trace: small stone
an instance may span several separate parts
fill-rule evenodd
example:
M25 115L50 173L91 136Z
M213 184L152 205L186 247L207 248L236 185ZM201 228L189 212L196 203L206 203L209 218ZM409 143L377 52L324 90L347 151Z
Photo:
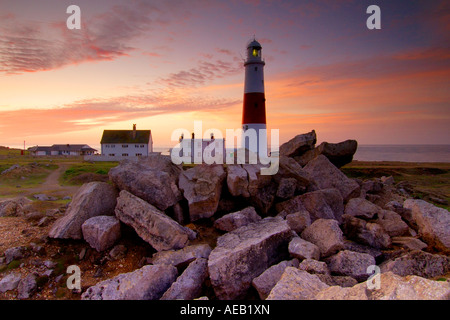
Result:
M306 259L312 259L319 260L320 258L320 251L318 247L312 243L302 239L298 237L295 238L290 241L288 248L290 254L293 258L297 258L301 260Z
M0 281L0 293L4 293L4 292L16 289L21 279L21 278L20 274L14 273L10 273L2 278Z
M34 274L30 274L20 281L17 288L18 292L17 298L20 299L29 299L34 293L37 289L37 286L36 277Z

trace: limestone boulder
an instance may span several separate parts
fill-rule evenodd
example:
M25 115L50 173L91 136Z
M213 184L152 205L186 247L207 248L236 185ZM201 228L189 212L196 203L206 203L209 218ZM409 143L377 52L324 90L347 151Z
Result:
M223 182L226 177L226 173L222 165L213 165L201 164L182 172L179 178L179 187L182 191L184 196L188 201L190 219L193 221L203 218L211 218L217 210L221 194Z
M371 219L380 212L382 211L382 208L363 198L354 198L349 200L345 207L345 214L355 217L360 218L367 219Z
M257 291L261 299L265 300L273 288L280 279L284 272L287 267L298 267L300 262L296 259L289 260L283 261L270 267L266 270L260 275L252 280L252 285Z
M296 258L301 260L308 259L312 259L319 260L320 258L320 251L318 247L314 244L298 237L294 237L290 242L288 248L291 257Z
M450 258L447 256L429 253L418 250L414 250L394 259L383 262L380 266L381 272L386 272L390 271L401 276L414 275L427 278L432 278L446 274L450 271Z
M18 197L16 198L0 200L0 217L7 216L19 216L23 214L26 207L28 205L33 201L25 197Z
M249 197L250 195L248 188L248 175L246 170L239 164L233 165L227 165L227 183L228 189L231 195L236 197L238 196Z
M330 219L319 219L314 222L301 233L301 238L316 245L320 249L321 257L327 257L335 253L343 248L344 244L343 233L339 227L338 221Z
M383 228L390 237L396 237L405 235L408 233L409 229L408 225L403 221L400 215L393 211L387 210L381 210L378 214L378 218L375 222L383 227Z
M257 213L253 207L248 207L239 211L227 214L218 219L214 223L214 227L220 230L227 231L231 231L246 225L250 223L256 222L262 219Z
M329 286L321 281L318 276L293 267L287 267L284 272L281 278L273 288L266 300L314 300L317 294L321 291L329 287Z
M189 239L190 234L192 230L182 226L154 206L124 190L122 190L118 199L115 211L117 217L121 222L134 228L137 234L154 248L158 251L164 250L179 249L185 247Z
M349 178L328 160L324 155L320 155L312 160L303 168L309 178L315 185L319 189L324 189L335 188L339 190L345 202L355 197L358 197L360 193L360 185L355 181Z
M304 153L309 150L313 149L317 141L316 133L313 129L310 133L302 134L296 136L287 142L281 145L279 151L280 151L280 155L284 156L293 157L298 156Z
M200 297L203 289L203 285L208 276L207 260L203 258L199 258L190 263L190 264L163 295L160 300L192 300L196 298Z
M217 298L223 300L236 299L245 297L253 279L258 276L272 265L283 260L288 254L288 244L292 237L292 232L284 219L268 217L257 222L239 228L225 234L217 239L217 245L210 254L208 262L208 267L211 283Z
M391 272L387 272L380 275L380 288L369 290L366 282L361 283L349 288L343 288L339 286L333 286L323 289L316 295L315 299L320 300L446 300L450 299L450 286L449 282L435 281L422 278L414 275L402 277Z
M174 165L171 161L169 157L158 155L153 155L139 161L126 160L121 162L117 167L113 168L109 171L109 179L121 190L125 190L155 206L162 211L174 205L182 199L181 193L178 188L178 176L182 170L180 166Z
M295 158L300 165L304 166L310 161L320 155L326 156L335 166L339 168L351 162L356 151L358 145L356 140L347 140L337 143L332 143L324 142L315 148L310 150L306 152L302 155Z
M423 200L409 199L404 201L403 207L411 210L412 218L417 226L419 234L424 241L431 246L446 253L450 253L450 214L448 210L435 206Z
M82 226L83 238L88 242L90 246L100 252L112 247L121 235L120 221L114 216L97 216L89 219L84 222Z
M49 237L54 238L61 238L65 239L69 238L74 239L82 239L82 232L81 225L88 219L96 216L105 215L114 215L114 210L117 202L118 192L116 188L108 183L100 182L92 182L82 185L74 196L64 216L55 221L49 232Z
M81 296L82 300L159 300L176 279L178 274L177 270L174 266L168 265L147 265L130 273L123 273L110 279L102 281L93 286L89 287Z
M343 222L342 226L345 236L349 239L368 246L378 249L388 249L391 245L391 239L390 237L383 228L383 227L376 223L366 222L365 220L344 214L343 217Z
M286 217L286 221L290 227L293 231L299 234L305 230L310 224L311 226L311 220L309 212L305 210L297 212L295 212L287 215Z
M348 250L344 250L326 259L326 262L330 271L336 275L349 276L359 281L363 281L367 279L371 275L367 273L368 267L376 264L374 257L368 254L350 251Z
M182 249L176 250L172 250L160 251L156 253L152 256L152 264L165 264L172 265L178 268L181 268L186 266L193 261L200 258L207 259L212 251L211 247L207 244L199 244L187 246Z

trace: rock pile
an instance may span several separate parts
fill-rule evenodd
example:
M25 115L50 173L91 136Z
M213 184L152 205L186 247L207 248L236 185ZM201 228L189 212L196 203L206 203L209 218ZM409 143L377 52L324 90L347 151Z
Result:
M93 247L100 251L112 247L120 235L120 225L128 225L157 251L143 267L96 284L82 293L82 299L195 299L205 295L214 299L241 299L258 297L262 299L450 299L449 281L434 281L450 271L450 212L420 200L402 199L396 192L392 179L362 181L349 178L338 168L352 160L357 144L351 140L336 144L324 143L316 147L316 133L312 132L297 136L280 147L279 172L273 176L260 175L261 165L200 165L184 170L164 156L151 156L138 162L124 161L110 171L111 184L95 182L84 185L74 197L65 215L54 223L49 235L54 238L83 238ZM189 227L206 220L221 233L215 245L193 243L198 235ZM381 269L381 289L367 289L374 265ZM5 287L16 285L16 278L7 279Z

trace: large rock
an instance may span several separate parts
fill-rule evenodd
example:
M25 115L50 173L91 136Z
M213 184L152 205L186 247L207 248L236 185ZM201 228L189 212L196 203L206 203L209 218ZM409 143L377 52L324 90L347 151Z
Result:
M187 265L196 259L202 258L207 259L212 251L211 247L207 244L200 244L196 245L187 246L182 249L178 250L172 250L162 251L155 253L152 257L152 264L166 264L173 265L178 268L182 267Z
M363 253L356 252L344 250L326 259L329 270L333 273L338 275L349 276L359 281L364 281L370 276L367 272L368 267L376 264L374 259L371 255Z
M296 136L287 142L281 145L279 151L280 149L280 155L284 156L293 157L298 156L309 150L313 149L317 141L316 133L313 129L310 133L302 134Z
M450 258L446 256L442 255L427 253L419 250L415 250L394 259L383 262L380 266L381 272L386 272L391 271L401 276L411 275L415 275L427 278L431 278L443 275L450 271Z
M295 160L290 157L284 156L279 156L279 169L277 173L274 177L275 181L280 182L281 179L286 178L291 178L296 180L296 190L303 191L310 185L310 181L307 174L299 164Z
M165 210L171 206L175 205L182 197L177 185L179 175L182 170L180 166L174 165L171 161L169 157L158 155L153 155L139 161L126 160L121 162L117 167L113 168L109 171L109 179L121 190L126 190L153 205L161 210Z
M158 300L176 279L178 273L176 267L169 265L147 265L132 272L120 274L110 279L102 281L93 286L89 287L82 295L82 300Z
M407 199L404 203L404 207L412 210L412 217L415 223L418 227L419 234L424 241L436 248L447 253L450 253L450 215L449 211L435 206L422 200Z
M369 290L366 282L361 283L349 288L344 288L337 286L333 286L322 290L314 297L318 300L446 300L450 299L450 286L449 282L436 281L430 280L415 276L410 276L402 277L390 272L380 274L380 288Z
M274 203L275 197L277 190L277 186L273 182L272 175L262 175L260 169L264 167L260 164L246 164L242 167L247 171L248 177L248 188L250 196L250 201L252 205L256 207L257 210L263 214L267 214Z
M252 280L252 285L257 291L261 299L265 300L273 288L280 279L284 272L287 267L298 267L300 262L296 259L291 259L293 260L284 261L272 266L266 270L260 275Z
M32 203L32 201L25 197L19 197L11 199L7 199L0 201L0 217L5 216L19 216L24 213L23 212L24 208L31 203Z
M332 188L330 189L325 189L306 193L300 196L299 197L303 205L310 214L311 220L313 222L318 219L336 219L339 223L342 222L342 215L344 211L343 199L340 193L337 189Z
M293 178L281 178L279 182L278 187L276 194L276 196L282 199L288 199L293 197L294 196L297 189L297 180Z
M120 221L114 216L96 216L85 221L82 226L83 238L88 242L90 246L100 252L109 248L113 246L116 241L120 238L121 234L120 225Z
M305 210L301 211L289 214L286 216L286 220L291 229L295 232L299 234L305 230L310 224L311 226L311 220L309 212Z
M294 237L289 244L288 249L290 254L293 258L297 258L301 260L306 259L312 259L319 260L320 258L320 251L318 247L314 244L298 237Z
M286 215L297 212L305 211L309 212L311 221L314 221L321 218L326 219L334 219L339 222L343 221L341 217L344 210L343 199L340 193L337 189L332 188L330 189L326 189L309 192L295 197L289 200L280 203L276 205L277 211L284 211Z
M310 274L307 272L291 267L287 267L284 272L281 278L273 288L266 300L313 300L318 293L322 290L328 288L328 285L322 282L317 275Z
M212 165L202 164L189 169L181 173L179 179L179 187L183 192L184 196L188 201L190 219L193 221L203 218L208 218L214 215L218 207L222 189L222 183L226 176L225 172L222 165Z
M203 285L208 276L207 259L199 258L194 261L189 264L189 265L184 271L163 295L160 300L192 300L201 296Z
M262 219L256 212L253 207L248 207L239 211L227 214L218 219L214 223L214 227L220 230L227 231L231 231L246 225L250 223L256 222Z
M347 140L339 143L332 143L324 142L315 148L306 152L302 155L295 158L298 161L300 165L304 166L310 161L315 158L319 155L323 155L327 157L336 167L340 167L351 162L355 153L357 149L357 140Z
M249 197L250 196L248 188L248 176L247 172L241 165L237 164L238 165L227 165L227 184L230 194L236 197L237 196Z
M408 225L403 221L400 215L393 211L385 210L381 210L378 214L378 218L376 222L383 227L383 228L390 237L395 237L404 235L408 233L409 229Z
M349 178L329 161L325 156L319 155L318 157L310 161L303 169L307 174L309 179L314 182L315 186L319 189L335 188L339 190L344 200L347 201L354 197L358 197L360 193L360 187L357 182Z
M4 292L16 289L21 279L21 275L17 273L10 273L2 278L0 281L0 293L4 293Z
M381 211L382 209L378 206L367 200L363 198L354 198L349 200L345 207L345 214L355 217L360 218L367 219L371 219Z
M391 247L391 239L384 229L379 224L375 223L366 222L366 221L349 215L343 214L343 231L347 238L374 248L381 249L385 249Z
M20 299L29 299L36 292L37 288L36 276L34 274L30 273L20 281L17 287L18 295L17 293L17 298Z
M319 247L320 251L322 257L326 257L331 255L342 249L344 245L343 233L342 232L337 221L329 219L319 219L314 222L301 233L301 238L314 244Z
M64 216L56 221L49 232L49 237L54 238L63 238L82 239L82 234L81 225L88 219L96 216L105 215L114 215L114 209L116 205L116 200L118 193L115 187L107 183L101 182L90 182L82 186L73 197L73 198Z
M269 217L258 222L247 225L225 234L217 239L217 245L211 253L208 262L208 267L212 286L218 299L224 300L241 298L245 296L251 284L251 281L273 264L278 262L287 256L287 250L288 244L292 237L292 233L286 222L280 218L273 218Z
M191 230L182 226L152 205L124 190L122 190L118 199L115 211L117 218L124 223L134 228L138 235L158 251L183 248L187 244Z

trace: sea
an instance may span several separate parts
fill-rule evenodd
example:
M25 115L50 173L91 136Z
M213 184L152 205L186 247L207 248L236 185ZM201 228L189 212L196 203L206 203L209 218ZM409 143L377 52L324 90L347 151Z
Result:
M450 145L359 145L353 159L361 161L387 161L410 162L433 162L450 163ZM169 154L169 147L154 147L154 152L161 152L164 154Z
M388 161L411 162L437 162L450 163L450 145L358 145L358 148L353 158L354 160L365 161ZM154 151L169 155L169 149L174 146L154 146ZM23 148L23 145L11 146L10 144L9 148ZM100 145L90 145L94 148L101 150Z
M412 162L437 162L450 163L450 145L359 145L353 159L361 161L389 161Z

